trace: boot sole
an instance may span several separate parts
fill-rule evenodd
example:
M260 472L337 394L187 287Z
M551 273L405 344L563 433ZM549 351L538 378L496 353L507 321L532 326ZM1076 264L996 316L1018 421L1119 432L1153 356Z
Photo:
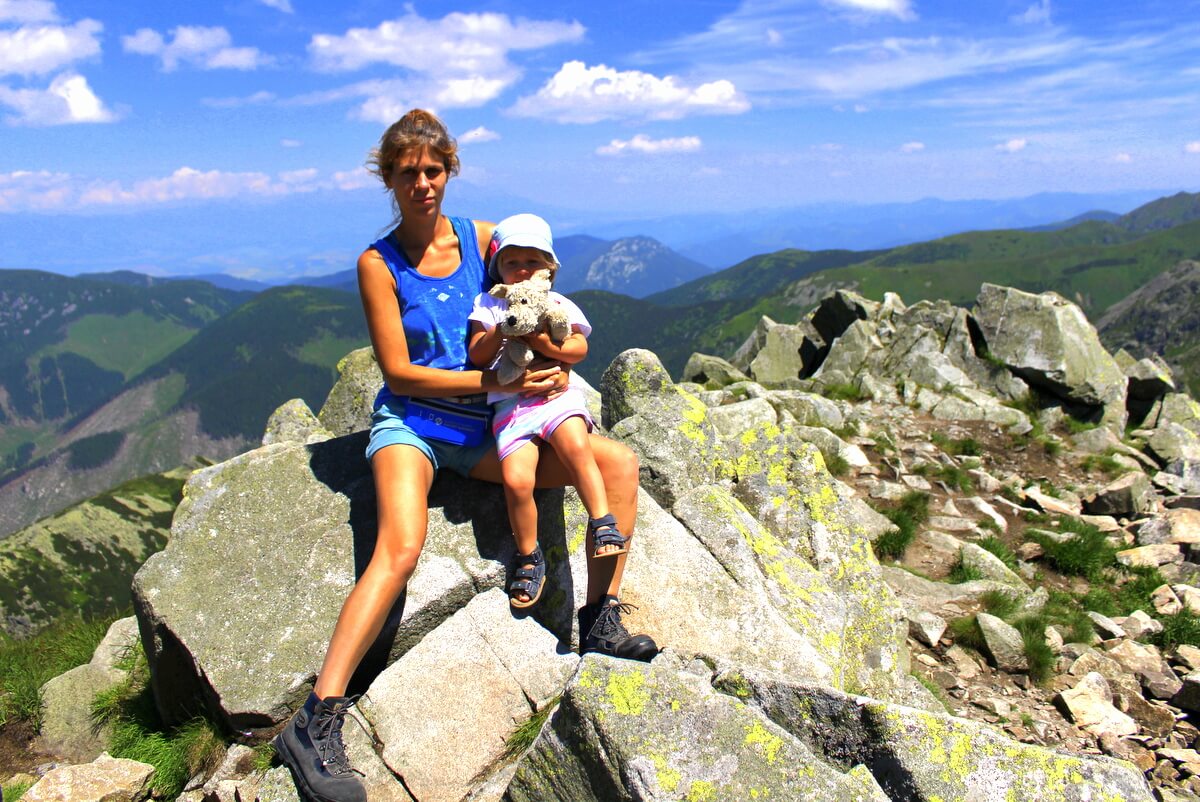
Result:
M295 782L303 797L309 802L339 802L315 792L309 785L302 772L297 766L298 762L293 755L291 751L287 746L282 733L272 739L272 744L289 770Z

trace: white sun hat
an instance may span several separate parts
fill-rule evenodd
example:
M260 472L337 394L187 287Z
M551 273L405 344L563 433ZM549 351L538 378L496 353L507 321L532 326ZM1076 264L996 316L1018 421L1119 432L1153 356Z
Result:
M494 228L489 249L488 272L493 281L499 281L495 256L503 249L510 246L532 247L549 254L553 260L556 268L561 265L553 247L553 239L549 224L542 218L533 214L524 213L508 217L499 222Z

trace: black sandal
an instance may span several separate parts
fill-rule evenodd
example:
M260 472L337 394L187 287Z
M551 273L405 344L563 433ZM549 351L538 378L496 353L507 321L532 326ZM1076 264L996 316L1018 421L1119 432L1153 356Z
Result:
M530 555L513 554L510 578L506 590L510 597L510 604L513 608L524 609L533 606L539 599L543 589L546 573L545 559L539 545ZM520 600L516 596L519 592L528 596L528 600Z
M598 518L589 519L588 527L593 537L593 543L592 558L599 558L615 557L627 552L626 544L629 538L622 535L616 526L616 519L611 513ZM610 546L619 547L602 553L599 549Z

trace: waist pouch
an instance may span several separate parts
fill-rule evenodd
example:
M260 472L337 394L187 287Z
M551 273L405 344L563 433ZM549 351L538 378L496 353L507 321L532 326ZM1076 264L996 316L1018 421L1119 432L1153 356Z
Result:
M405 402L404 423L421 437L468 447L481 445L490 431L491 411L489 407L472 399L466 402L450 399L408 397Z

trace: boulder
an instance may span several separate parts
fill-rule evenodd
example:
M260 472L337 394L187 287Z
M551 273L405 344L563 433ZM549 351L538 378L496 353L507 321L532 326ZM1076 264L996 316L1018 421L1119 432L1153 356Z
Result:
M1102 408L1103 421L1107 427L1119 432L1124 429L1127 379L1114 359L1101 345L1097 334L1079 307L1055 293L1034 294L985 283L981 287L973 315L991 355L1003 362L1022 379L1069 402Z
M1108 683L1100 673L1092 672L1082 677L1074 688L1064 690L1055 697L1055 702L1076 725L1097 737L1107 734L1119 736L1135 734L1138 730L1137 723L1129 716L1119 710L1112 704L1113 696Z
M383 378L372 348L366 347L353 351L337 363L339 376L317 416L321 425L334 436L341 436L369 429L375 399L383 383Z
M505 592L497 588L481 594L427 635L420 643L376 678L358 705L380 742L382 758L415 798L432 802L463 799L478 777L503 758L506 740L515 728L556 697L574 671L578 659L574 653L558 649L558 639L530 617L513 617Z
M995 665L1002 670L1010 672L1028 671L1028 661L1025 655L1022 634L1008 623L997 617L980 611L977 615L977 622L984 641L986 650Z
M880 304L869 300L855 292L843 289L839 289L823 298L809 318L814 328L827 344L842 336L856 321L874 320L880 308Z
M736 382L748 380L749 376L726 360L720 357L698 353L693 353L685 365L681 379L686 382L694 382L709 389L719 388Z
M1164 543L1155 545L1139 546L1117 552L1116 559L1123 565L1129 567L1153 567L1182 562L1184 557L1181 547L1177 544L1171 543Z
M749 362L749 373L757 381L767 386L782 386L809 376L816 368L824 354L826 343L808 321L796 325L776 324L766 329L761 347Z
M730 359L730 363L744 373L750 372L750 364L766 342L767 331L779 324L769 317L761 316L751 333Z
M322 424L303 399L296 398L288 401L277 408L268 419L261 442L262 446L285 442L297 442L303 444L310 444L330 439L334 436Z
M709 677L672 664L666 655L647 665L588 655L564 692L560 705L521 761L503 797L509 802L640 800L692 799L701 800L768 798L821 801L835 799L881 802L887 798L864 767L842 772L825 764L801 741L759 710L713 688Z
M791 414L799 425L821 427L831 430L840 430L845 426L846 420L839 403L818 394L796 390L773 390L768 392L767 399L779 414L786 412Z
M839 692L831 689L781 681L777 678L726 667L716 677L715 686L763 710L831 764L841 769L864 764L890 799L1015 799L1027 802L1070 800L1077 802L1110 798L1148 802L1154 797L1139 771L1127 763L1106 758L1060 752L1013 741L990 725Z
M1154 507L1155 495L1147 475L1139 470L1123 475L1083 500L1084 512L1095 515L1108 515L1120 517L1136 517L1151 511Z
M149 797L155 769L150 765L131 760L114 758L105 753L89 763L57 767L50 770L20 797L25 802L80 802L84 800L100 800L104 802L141 802Z
M982 578L1002 583L1016 589L1027 593L1029 589L1025 582L998 557L975 543L964 542L961 549L961 559L964 567L978 572Z
M708 408L708 416L717 430L723 437L736 437L749 430L766 425L778 424L778 415L774 407L765 398L753 398L747 400Z

